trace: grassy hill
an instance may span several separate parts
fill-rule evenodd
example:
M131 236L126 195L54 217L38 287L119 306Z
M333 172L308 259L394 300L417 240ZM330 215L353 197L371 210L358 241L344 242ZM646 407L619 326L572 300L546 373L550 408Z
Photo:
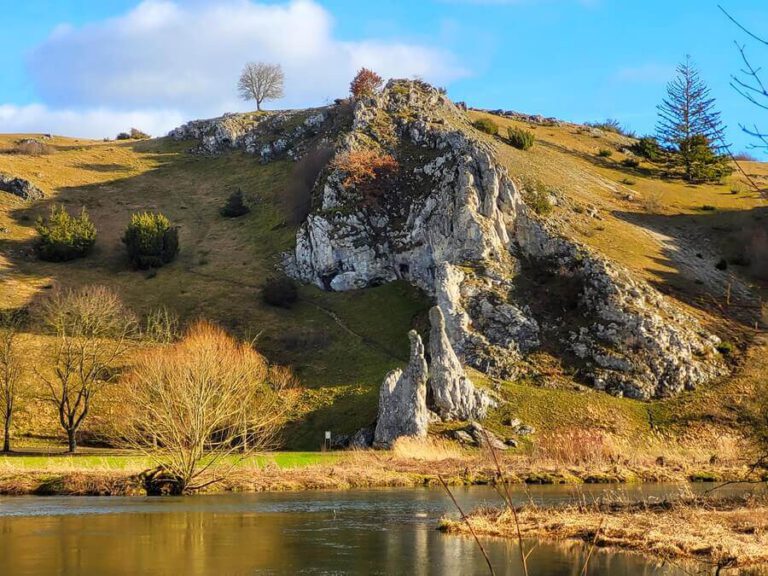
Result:
M304 285L297 305L288 311L264 305L258 291L277 266L282 252L293 247L295 229L283 199L296 167L287 159L263 164L255 157L235 151L211 158L187 153L192 143L163 140L105 142L55 137L48 142L53 153L40 156L0 153L0 171L30 180L46 192L46 199L32 205L0 192L0 304L7 309L29 305L55 287L99 283L114 287L138 314L164 304L186 320L206 317L251 340L272 361L292 366L308 391L296 420L285 433L288 448L314 449L320 445L323 431L350 432L373 421L379 385L386 371L407 361L407 329L424 326L428 299L402 282L347 293L328 293ZM576 238L606 254L683 303L724 339L745 345L759 337L753 328L759 305L750 295L742 303L740 285L765 291L746 266L715 267L719 261L738 262L744 243L741 231L768 219L767 203L736 175L724 185L688 186L678 180L661 179L657 168L645 162L635 169L622 166L624 136L567 124L547 126L492 116L503 127L517 125L536 132L534 149L522 152L494 138L499 157L515 178L539 183L557 199L551 217L564 220ZM767 349L758 343L757 351L733 361L743 366L739 376L672 400L647 403L615 398L573 384L565 371L544 354L533 358L548 369L542 381L499 383L508 402L489 418L493 427L502 428L506 417L517 416L544 432L573 427L592 427L627 438L646 438L669 431L690 435L731 433L743 426L743 412L725 407L748 402L764 368ZM74 211L85 205L100 231L94 252L85 259L64 263L38 262L32 251L35 218L48 212L52 203L60 203ZM180 229L181 253L174 263L151 274L130 270L120 238L132 212L149 209L163 211ZM249 215L232 220L222 218L218 211L234 188L241 187L253 208ZM18 433L43 433L51 421L38 415L44 406L35 401L17 421ZM29 333L30 365L41 358L46 338ZM761 183L768 183L768 166L745 162L746 169ZM10 149L22 135L2 135L0 149ZM117 408L105 401L98 407L102 414ZM607 158L597 156L602 147L615 151ZM470 111L472 119L491 115Z

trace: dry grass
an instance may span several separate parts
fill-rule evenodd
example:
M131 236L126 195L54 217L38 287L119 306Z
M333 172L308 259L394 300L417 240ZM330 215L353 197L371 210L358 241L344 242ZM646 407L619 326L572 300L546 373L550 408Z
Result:
M515 127L535 130L537 145L533 153L525 153L508 146L496 145L498 157L515 177L539 180L545 185L562 191L565 197L550 216L575 238L615 261L625 266L637 276L658 285L688 305L703 290L719 298L724 292L723 274L710 273L709 268L722 257L731 259L744 249L741 231L763 216L768 202L748 186L743 176L734 173L724 185L710 184L692 187L679 179L665 177L663 167L643 161L637 169L628 170L620 164L630 156L622 151L634 141L619 134L608 132L595 135L574 124L544 127L474 111L469 113L471 119L492 118L504 130ZM768 163L746 162L743 168L762 187L768 187ZM594 205L601 216L600 229L596 231L589 215L573 213L568 207L576 205ZM712 307L703 315L706 321L722 322L720 311ZM610 159L596 158L594 152L599 148L618 150ZM748 282L754 279L748 269L739 269L734 272ZM633 180L631 196L621 183L629 177ZM715 211L701 212L702 205L714 206ZM732 195L731 188L741 191ZM764 284L763 293L768 294Z
M692 559L728 568L768 565L768 499L764 496L754 496L719 498L697 498L686 496L673 501L624 503L620 501L573 505L561 508L541 508L527 505L516 511L522 537L543 537L586 540L602 547L614 547L646 553L666 559ZM481 534L511 538L518 538L513 513L505 509L479 509L468 517L475 531ZM461 522L446 519L440 524L443 530L464 533L469 529Z
M407 459L411 459L431 462L466 458L468 454L455 443L442 439L430 437L423 439L408 437L402 437L397 439L392 449L392 453L396 458Z

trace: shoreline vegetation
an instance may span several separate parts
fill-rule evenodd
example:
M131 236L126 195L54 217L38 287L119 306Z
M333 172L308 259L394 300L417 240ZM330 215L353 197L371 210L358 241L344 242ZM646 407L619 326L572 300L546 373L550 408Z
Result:
M590 503L585 502L556 508L543 508L530 504L514 508L482 508L470 513L462 520L443 518L440 523L439 530L449 533L518 539L525 546L523 539L539 538L582 541L594 548L610 548L641 553L670 563L694 561L701 566L714 568L716 574L764 574L768 567L768 494L752 494L733 496L696 496L688 494L672 500L629 502L612 499Z
M241 460L235 455L227 456L231 461L222 464L226 470L220 479L200 492L251 492L388 487L440 486L439 476L450 486L493 485L500 481L519 485L672 483L705 482L709 483L749 481L768 482L768 470L751 468L747 459L704 459L676 457L636 458L632 461L614 462L607 460L579 461L516 453L497 454L498 462L492 461L484 449L464 449L441 439L417 440L402 437L391 451L357 450L330 452L276 452L249 456ZM143 495L147 494L146 477L156 464L140 453L94 450L77 455L52 454L28 452L0 455L0 495Z

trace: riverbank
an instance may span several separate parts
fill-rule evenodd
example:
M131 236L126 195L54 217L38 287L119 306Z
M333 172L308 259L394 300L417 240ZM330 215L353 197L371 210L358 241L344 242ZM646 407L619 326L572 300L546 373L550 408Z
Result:
M732 569L738 573L745 569L768 569L768 496L763 494L725 497L682 497L678 499L658 502L625 502L613 501L548 508L526 505L516 510L516 515L508 508L483 508L469 514L467 520L476 534L514 539L523 538L550 538L562 540L580 540L596 546L634 551L669 561L692 560L720 568L719 575ZM460 520L444 518L439 527L446 532L470 534L468 524Z
M429 486L438 484L438 474L451 486L492 484L497 481L498 472L486 453L455 448L442 443L420 450L418 445L408 445L392 451L357 451L324 453L284 453L253 457L228 468L224 480L207 488L206 492L250 492L312 490L341 490L355 488ZM140 474L152 466L146 458L129 455L89 456L20 456L0 457L0 495L142 495L146 493ZM668 482L673 483L734 481L743 479L751 472L746 462L688 463L665 461L611 464L597 462L577 465L515 454L502 454L499 458L504 480L514 484L617 484L651 482ZM750 477L768 481L768 471Z

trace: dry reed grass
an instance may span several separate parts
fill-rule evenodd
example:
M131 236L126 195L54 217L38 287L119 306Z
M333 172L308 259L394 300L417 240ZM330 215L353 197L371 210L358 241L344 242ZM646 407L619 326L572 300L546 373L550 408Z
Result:
M468 453L455 443L444 439L427 437L423 439L410 437L401 437L395 443L392 449L392 454L395 458L408 459L431 462L466 458Z
M653 555L665 559L692 559L725 569L739 569L750 566L768 566L768 496L751 496L720 498L682 497L672 501L627 503L616 501L587 504L576 504L561 508L541 508L530 505L517 509L517 524L511 511L505 508L492 508L480 509L469 515L469 521L474 531L480 534L517 539L518 527L523 537L548 537L560 539L576 539L593 542L598 546L626 549ZM451 532L469 532L466 523L445 519L441 523L441 529Z

